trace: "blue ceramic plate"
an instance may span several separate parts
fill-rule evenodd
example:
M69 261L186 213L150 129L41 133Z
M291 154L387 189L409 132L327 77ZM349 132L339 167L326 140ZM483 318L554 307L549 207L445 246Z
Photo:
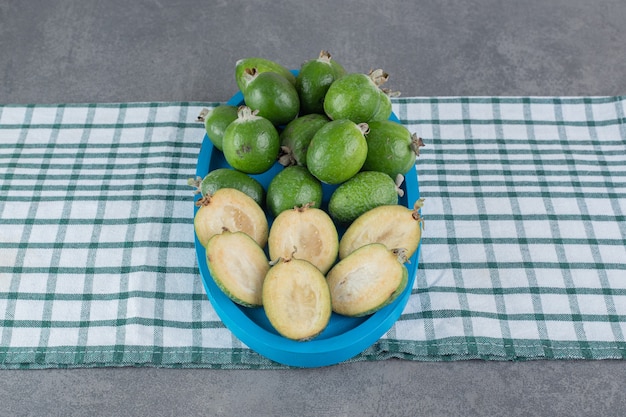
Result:
M251 349L264 356L281 364L299 367L318 367L332 365L349 359L367 349L388 331L401 314L409 298L416 274L421 244L408 263L409 281L406 289L394 302L375 313L366 317L350 318L333 313L329 323L325 330L313 340L302 342L293 341L278 334L271 325L262 308L245 308L231 301L215 284L208 269L205 250L196 237L195 244L200 273L208 297L217 313L228 329ZM222 152L214 148L209 138L205 134L198 160L196 175L203 178L208 172L218 168L231 168L224 158ZM398 203L411 208L419 196L417 174L414 166L406 176L403 186L405 193ZM277 163L268 171L259 175L253 175L266 189L271 179L283 168ZM227 104L237 106L243 104L243 95L239 92L229 100ZM324 199L323 205L327 204L331 193L337 187L323 185ZM393 113L390 120L399 121ZM272 218L268 213L268 220L271 224ZM344 229L338 228L340 236ZM201 195L197 195L195 201L199 199ZM197 210L194 204L194 215Z

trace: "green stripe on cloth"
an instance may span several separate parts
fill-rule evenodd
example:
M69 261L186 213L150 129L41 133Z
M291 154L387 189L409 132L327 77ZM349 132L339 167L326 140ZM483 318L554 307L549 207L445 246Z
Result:
M393 108L401 123L427 143L416 161L425 222L419 269L405 311L385 336L350 361L370 361L394 358L419 361L573 359L626 359L626 96L607 97L413 97L393 99ZM0 106L0 368L19 369L126 366L234 369L284 368L249 349L224 326L205 295L195 258L193 234L193 193L186 180L194 175L204 129L195 119L200 110L220 103L177 102L173 103L121 103Z

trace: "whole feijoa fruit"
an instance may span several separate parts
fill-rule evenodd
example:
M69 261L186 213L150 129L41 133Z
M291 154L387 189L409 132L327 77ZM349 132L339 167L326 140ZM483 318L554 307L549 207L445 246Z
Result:
M271 226L268 241L269 254L271 259L286 258L302 259L310 262L325 274L338 258L338 233L335 225L327 213L321 209L305 205L303 206L283 211L275 219Z
M325 276L314 266L304 259L279 259L269 270L263 283L262 294L263 305L268 320L279 334L289 339L301 341L310 340L319 334L327 327L332 313L330 292Z
M288 123L280 133L281 147L279 161L283 166L289 166L293 165L306 166L306 155L310 142L317 131L323 126L330 121L326 115L313 113L298 117Z
M331 120L348 119L356 123L361 123L370 121L377 111L379 107L381 99L379 86L387 79L387 74L380 70L375 70L368 74L356 73L347 74L333 82L327 91L324 100L324 111Z
M266 199L268 208L274 216L278 216L283 211L307 204L312 207L321 207L323 194L321 182L310 173L305 167L297 166L291 166L285 168L273 177L268 186Z
M214 194L218 189L225 188L235 188L245 193L255 200L260 206L264 206L265 202L265 191L262 185L259 181L244 173L233 169L225 168L219 168L211 171L203 178L189 179L188 184L197 188L196 193L200 193L204 196Z
M382 244L373 243L359 248L336 264L327 274L327 281L330 289L333 312L343 315L357 317L371 314L393 302L404 290L408 282L408 271L404 265L406 258L401 250L390 250Z
M419 148L423 145L423 141L415 134L411 134L406 127L398 123L388 120L368 122L369 130L365 136L367 141L368 149L367 157L362 168L364 170L384 172L393 178L399 174L405 175L415 164L416 156L419 156Z
M295 75L288 69L275 61L259 57L249 57L238 60L235 65L235 79L239 90L243 93L248 85L249 80L245 75L246 69L255 68L257 72L274 72L279 74L286 78L291 83L295 86L296 79Z
M198 117L198 120L204 122L205 126L205 130L209 139L215 147L221 151L222 149L222 140L224 132L231 122L237 119L237 107L235 106L222 104L211 109L203 109L203 110Z
M404 248L406 257L409 258L413 256L421 240L423 223L420 213L423 203L423 198L415 202L413 209L400 205L385 205L376 207L359 216L347 229L340 240L339 251L339 257L343 259L360 247L373 243L383 244L389 249Z
M296 89L299 95L301 104L301 114L305 114L316 113L320 114L324 113L324 98L329 87L334 81L347 73L342 65L336 62L328 51L322 50L318 58L307 61L302 65L296 79Z
M312 174L321 181L328 184L339 184L346 181L359 172L367 156L367 143L364 135L367 131L368 127L366 123L358 124L346 119L330 121L317 131L310 142L306 155L307 167Z
M399 187L404 177L395 181L388 175L381 172L373 171L362 171L347 181L336 188L330 197L328 207L329 213L333 219L340 223L350 223L367 211L377 206L397 204L399 195L403 194L403 190Z
M244 76L248 78L246 89L243 93L245 104L253 110L258 110L258 115L269 120L276 126L283 125L296 118L299 112L300 104L298 94L294 86L283 76L274 72L257 72L256 68L246 69Z
M241 106L238 111L238 118L229 125L225 131L222 143L224 156L226 160L233 168L249 174L259 174L269 170L276 161L280 150L280 139L276 127L269 120L259 116L247 106Z
M264 279L270 267L269 262L263 249L251 238L243 232L232 232L225 230L221 233L213 236L206 245L206 254L208 269L216 285L234 302L246 307L258 307L262 305L262 288Z
M218 190L214 194L204 196L196 202L197 210L194 217L194 229L198 240L202 246L206 246L210 238L221 233L226 229L232 232L244 232L253 239L262 247L266 245L269 232L269 226L264 210L253 199L246 194L236 189L230 188L223 188Z

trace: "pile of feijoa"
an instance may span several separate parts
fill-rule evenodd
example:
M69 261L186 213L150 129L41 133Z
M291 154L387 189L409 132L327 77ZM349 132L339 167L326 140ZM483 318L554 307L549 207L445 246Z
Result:
M202 112L200 118L217 153L221 151L230 168L220 168L190 182L202 194L194 220L195 234L205 248L209 270L216 284L231 300L245 307L264 308L269 321L278 333L293 340L309 340L324 331L333 313L349 316L369 315L392 302L406 289L408 273L405 263L416 251L421 238L422 222L419 212L423 201L415 201L412 208L399 204L404 176L414 165L423 141L401 124L389 120L392 113L391 96L397 94L381 87L389 77L382 69L363 73L349 73L324 50L318 57L304 62L295 73L276 62L258 57L242 59L235 64L235 79L245 103L237 107L224 104ZM267 171L278 164L281 168L265 188L253 176ZM322 206L324 184L331 185L332 192L327 205Z

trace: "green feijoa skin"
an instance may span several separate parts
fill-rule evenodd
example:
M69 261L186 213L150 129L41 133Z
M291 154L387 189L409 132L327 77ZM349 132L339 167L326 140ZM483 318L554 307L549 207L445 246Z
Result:
M296 89L299 95L301 104L300 113L305 114L316 113L320 114L324 113L324 108L323 104L326 93L331 84L346 73L345 69L340 64L333 60L329 52L323 50L317 59L309 60L302 65L296 79Z
M296 118L299 112L300 104L298 94L294 86L283 76L277 73L271 72L257 72L255 68L246 70L244 74L245 77L249 79L247 87L243 94L246 105L253 110L258 110L258 115L267 119L277 126L286 124Z
M240 171L227 168L218 168L208 173L204 178L192 179L188 180L190 185L195 185L202 196L212 195L218 190L222 188L233 188L243 192L255 200L262 207L265 201L265 190L259 181Z
M346 119L329 121L317 131L310 142L306 155L307 167L312 174L321 181L328 184L339 184L346 181L359 172L367 156L367 144L364 134L368 128L367 123L358 124Z
M306 166L306 155L308 147L315 133L323 126L330 121L324 114L310 114L298 117L287 124L280 134L281 146L281 154L278 161L284 166L289 166L293 165Z
M249 57L237 61L235 67L235 77L238 88L243 93L246 88L249 81L245 76L246 69L255 67L257 72L274 72L279 74L286 78L291 83L295 86L296 79L295 75L288 69L275 61L259 57Z
M259 116L247 106L241 106L238 111L238 118L229 125L225 131L222 144L225 160L235 169L250 174L260 174L270 169L276 161L280 150L280 139L276 127L268 120Z
M320 208L323 195L321 182L314 177L305 167L297 166L291 166L285 168L277 174L271 181L268 186L266 201L268 207L273 215L277 216L283 211L306 205L310 207Z
M331 120L348 119L356 123L368 122L376 113L380 104L380 90L379 86L387 79L387 74L377 69L369 74L353 73L347 74L333 82L326 92L323 105L324 111Z
M223 135L225 130L231 122L237 119L237 107L229 105L220 105L210 110L204 108L198 117L198 120L204 122L207 135L210 140L217 149L222 150L222 145Z
M372 117L370 121L388 120L392 113L392 106L391 97L395 97L399 96L400 92L396 92L386 89L379 89L380 102L377 110Z
M372 121L368 123L369 130L365 136L367 141L368 148L368 152L366 160L362 168L365 171L378 171L383 172L394 178L399 174L405 175L414 165L416 158L419 154L419 148L424 145L422 140L415 134L411 134L406 127L398 123L387 120L381 121Z
M338 186L331 196L329 202L329 214L336 221L340 223L347 224L352 222L367 211L379 206L398 204L398 195L404 194L397 183L388 175L384 173L375 171L364 171L356 174L353 178Z

